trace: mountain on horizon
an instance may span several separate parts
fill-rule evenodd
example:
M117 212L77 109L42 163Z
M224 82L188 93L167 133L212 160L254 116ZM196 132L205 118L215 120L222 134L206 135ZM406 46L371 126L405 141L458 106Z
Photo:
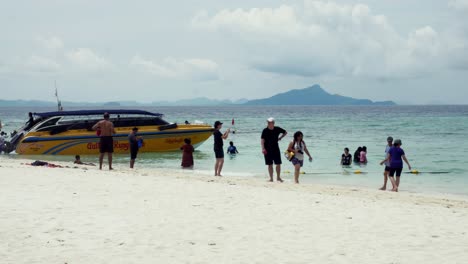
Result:
M123 107L156 106L207 106L230 105L397 105L392 101L374 102L367 99L358 99L334 94L336 95L329 94L317 84L307 88L291 90L287 92L277 94L268 98L258 99L253 100L241 99L233 101L231 100L225 100L211 99L203 97L173 101L156 101L149 103L142 103L135 101L90 102L73 102L65 101L61 103L65 108L70 107ZM17 106L56 106L56 102L49 101L27 100L0 100L0 106L6 107Z
M357 99L350 97L343 96L335 94L334 95L330 94L320 87L321 86L316 84L312 86L302 89L296 89L283 93L277 94L271 97L262 99L251 100L243 104L246 105L396 105L396 103L392 101L373 102L373 101L366 99Z

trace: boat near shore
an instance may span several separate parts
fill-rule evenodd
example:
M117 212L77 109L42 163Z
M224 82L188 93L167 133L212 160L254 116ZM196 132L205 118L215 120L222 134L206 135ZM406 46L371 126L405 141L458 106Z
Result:
M208 124L185 124L169 123L163 119L163 114L155 113L139 110L78 110L76 111L62 111L34 113L34 122L29 122L16 133L7 144L8 152L16 151L17 154L32 155L91 155L99 153L99 136L91 127L101 120L104 113L110 113L110 120L114 125L116 132L113 137L114 141L114 153L120 154L129 153L130 149L128 136L134 126L138 128L138 135L144 140L139 152L163 152L179 150L184 143L184 138L190 138L194 148L198 147L210 137L214 129Z

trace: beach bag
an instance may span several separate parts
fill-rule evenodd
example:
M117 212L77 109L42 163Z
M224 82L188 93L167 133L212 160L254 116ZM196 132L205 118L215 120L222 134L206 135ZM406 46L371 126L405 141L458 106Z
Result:
M286 150L284 154L285 158L289 161L290 161L294 158L295 154L294 152L290 152Z

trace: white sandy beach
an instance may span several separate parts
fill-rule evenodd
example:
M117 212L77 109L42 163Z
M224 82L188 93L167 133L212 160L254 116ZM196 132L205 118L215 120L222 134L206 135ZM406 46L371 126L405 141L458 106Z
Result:
M466 263L468 256L468 199L464 197L386 192L365 189L285 183L268 183L262 179L206 176L189 173L139 169L131 170L122 166L113 171L99 171L96 167L84 166L77 168L53 168L37 167L21 164L32 161L0 157L0 263L236 263ZM62 165L74 165L57 162Z

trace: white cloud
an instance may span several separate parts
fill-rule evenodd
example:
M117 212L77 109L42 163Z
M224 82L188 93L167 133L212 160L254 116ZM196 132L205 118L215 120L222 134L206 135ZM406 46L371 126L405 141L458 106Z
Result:
M446 54L447 44L436 30L428 25L410 32L406 36L399 34L385 16L374 14L369 6L362 4L340 4L328 1L304 1L303 5L283 5L276 8L263 8L222 10L210 17L206 12L199 12L192 20L192 25L198 29L217 31L226 31L237 37L249 50L249 63L252 67L262 71L284 74L304 76L330 75L349 76L366 76L374 78L407 78L418 77L428 72L437 70L449 63Z
M59 71L61 67L60 64L55 61L48 58L33 55L24 64L26 71L31 72L55 72Z
M82 69L90 71L99 71L106 70L114 68L113 64L104 58L94 53L91 49L83 48L79 48L70 52L66 52L65 57L74 65L76 65Z
M37 39L40 44L47 49L52 50L60 50L64 48L64 44L62 40L58 37L57 36L53 36L48 38L44 37L38 37Z
M211 60L205 59L189 59L181 60L169 57L159 62L158 62L143 58L136 54L131 60L130 65L136 68L141 69L146 72L166 78L175 79L188 79L204 81L218 79L218 69L219 67L217 63Z
M450 7L461 10L468 10L468 0L452 0L448 3Z

